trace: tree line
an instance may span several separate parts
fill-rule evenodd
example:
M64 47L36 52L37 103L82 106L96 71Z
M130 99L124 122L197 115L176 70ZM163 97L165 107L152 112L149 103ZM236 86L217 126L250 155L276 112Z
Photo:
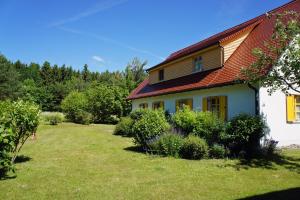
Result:
M82 92L87 91L91 88L100 87L109 90L117 91L120 92L116 95L122 102L122 112L117 111L123 115L129 114L131 107L130 102L127 102L126 97L138 84L142 82L147 75L145 71L146 61L140 61L137 57L128 63L124 70L111 72L107 71L103 72L93 72L89 70L88 65L84 65L82 70L76 70L69 66L64 65L60 66L56 65L52 65L46 60L42 65L35 63L26 64L19 61L13 62L7 59L4 55L0 55L0 100L11 100L22 99L28 101L32 101L40 106L43 111L62 111L61 102L72 92Z

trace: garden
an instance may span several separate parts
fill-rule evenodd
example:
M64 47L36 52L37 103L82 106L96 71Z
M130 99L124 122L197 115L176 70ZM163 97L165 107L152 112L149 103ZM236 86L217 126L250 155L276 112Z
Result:
M125 117L116 125L115 134L124 136L133 137L135 143L141 150L152 154L156 154L164 156L170 156L196 160L206 158L236 158L249 159L261 157L271 157L275 155L277 142L268 138L268 128L262 116L252 116L245 114L241 114L226 122L222 121L214 114L210 112L196 112L191 110L187 106L172 115L162 110L152 110L144 109L133 111L129 117Z

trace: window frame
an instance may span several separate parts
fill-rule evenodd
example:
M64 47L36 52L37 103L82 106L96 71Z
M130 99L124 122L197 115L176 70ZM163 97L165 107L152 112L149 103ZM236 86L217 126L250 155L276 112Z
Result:
M195 57L193 61L193 73L195 73L203 71L203 60L202 56L198 55L200 56ZM199 70L197 67L198 62L200 65Z
M140 103L139 106L140 109L147 109L148 107L148 103L144 102L146 103Z
M186 98L182 99L177 99L175 103L176 108L174 109L177 111L181 110L182 108L183 110L183 105L189 106L192 111L193 109L193 98ZM190 100L191 104L190 106L188 102L189 102ZM181 103L185 101L187 103Z
M160 108L164 109L164 101L156 101L152 103L152 108L153 110L162 109ZM158 105L158 107L154 106L157 105Z
M300 109L298 112L297 110L297 106L300 106L300 95L296 95L294 96L295 108L294 107L295 115L295 122L300 122L300 118L297 118L297 114L300 113ZM299 99L299 102L297 102L297 99Z
M158 80L160 81L164 81L164 69L160 69L158 73Z

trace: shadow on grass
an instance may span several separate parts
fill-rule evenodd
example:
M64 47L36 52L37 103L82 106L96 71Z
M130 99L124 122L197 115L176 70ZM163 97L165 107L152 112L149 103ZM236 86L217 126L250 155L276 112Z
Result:
M300 187L296 187L298 188L293 188L284 190L271 192L263 194L257 195L252 196L239 199L240 200L284 200L282 199L291 200L299 200L300 194Z
M26 162L31 160L33 158L24 155L20 155L16 157L15 162L16 163L21 163Z
M132 146L124 148L124 150L129 151L136 153L141 153L145 154L146 152L142 147L138 146Z
M276 167L281 166L289 170L300 174L300 162L299 164L300 159L292 157L277 154L267 158L246 159L240 159L237 163L225 164L225 166L220 166L223 167L232 167L236 169L236 170L254 168L261 168L273 170L277 170L278 168Z

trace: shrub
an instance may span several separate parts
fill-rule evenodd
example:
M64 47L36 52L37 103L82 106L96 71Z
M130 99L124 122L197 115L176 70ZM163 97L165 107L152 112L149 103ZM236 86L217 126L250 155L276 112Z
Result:
M197 135L202 138L203 138L207 141L210 146L214 143L220 143L221 141L221 137L224 133L226 128L225 123L221 120L214 114L210 112L199 112L197 113L196 114L195 121L193 129L193 134Z
M197 136L191 135L190 135L186 138L185 138L182 146L180 150L180 153L181 157L188 159L200 159L206 157L208 154L208 146L205 140Z
M91 87L84 93L87 95L88 101L88 109L87 111L91 113L93 115L95 123L116 123L115 117L120 118L123 114L127 112L126 109L128 103L126 100L126 98L128 94L125 90L117 86L97 85Z
M88 118L89 115L86 110L87 110L87 107L88 101L84 93L76 92L71 92L62 102L61 106L64 113L66 114L66 118L70 120L72 122L78 123L82 123L82 121L86 121L87 120L82 120Z
M228 124L227 130L225 135L224 133L223 139L233 154L238 155L241 151L245 151L246 156L250 157L257 153L260 147L260 139L266 135L266 126L264 120L259 116L252 116L245 114L240 114L232 119Z
M10 170L14 171L14 169L12 161L11 162L12 156L12 152L14 148L14 141L13 143L14 136L11 129L8 129L6 128L2 125L0 125L0 178L5 176L7 172L12 171Z
M229 152L228 151L223 145L215 144L214 144L210 147L209 152L209 156L212 158L223 158L227 156Z
M43 122L47 124L53 125L57 125L58 123L62 123L64 120L64 115L62 113L56 112L44 112L40 115L42 122Z
M133 130L134 139L136 144L141 145L144 149L148 150L149 149L149 145L156 140L169 129L169 125L166 120L163 112L161 111L145 110L140 119L134 122L132 130Z
M130 118L135 121L140 120L144 114L145 113L149 110L146 109L137 109L133 111L130 113Z
M192 111L189 107L185 106L180 110L175 113L172 118L172 122L177 129L178 129L186 135L192 132L194 128L196 121L196 112Z
M152 144L151 145L151 150L155 153L166 156L172 156L177 157L179 156L179 152L182 146L184 140L183 137L177 134L167 134L163 135L156 141Z
M1 112L0 115L0 125L6 129L10 129L13 135L13 140L12 140L14 147L12 151L13 156L12 161L13 163L19 151L20 151L23 145L32 133L36 132L39 122L39 115L40 111L38 106L33 103L20 100L15 102L8 102L0 103Z
M77 123L85 125L89 125L93 120L93 115L88 112L82 110L78 110L76 113L75 117L74 122Z
M133 136L132 132L133 120L129 117L123 117L116 126L115 131L114 129L114 134L116 135L120 135L124 136L131 137Z

